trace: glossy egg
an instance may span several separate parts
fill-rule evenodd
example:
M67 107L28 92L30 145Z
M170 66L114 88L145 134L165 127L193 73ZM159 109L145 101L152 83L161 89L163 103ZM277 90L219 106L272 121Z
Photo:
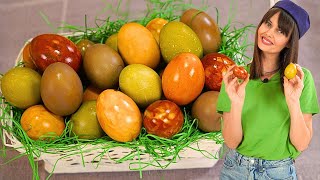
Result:
M188 104L194 100L201 92L204 86L205 81L204 70L200 60L197 56L191 53L181 53L172 59L165 69L162 76L162 86L165 97L170 100L179 105L184 105Z
M81 52L78 49L74 43L65 37L57 34L42 34L32 39L30 47L30 54L32 58L34 63L42 73L50 64L57 62L62 62L69 65L71 67L77 72L78 72L82 64Z
M87 49L93 45L95 44L91 41L87 39L83 39L79 41L76 45L78 49L78 51L79 49L83 58L84 56L84 55Z
M124 63L120 55L112 48L105 44L95 44L86 50L83 63L83 67L86 75L90 82L96 87L102 90L104 90L109 88L113 88L117 87L119 81L119 77L120 73L124 67Z
M158 74L154 70L147 66L142 64L132 64L125 67L121 72L119 78L119 86L122 92L123 92L130 97L136 102L139 107L144 108L146 107L155 101L160 99L162 94L161 80Z
M209 90L220 91L222 81L223 77L222 73L227 71L228 67L229 67L235 64L229 57L220 53L210 53L203 57L201 61L203 65L205 73L205 84L206 86Z
M127 23L121 27L118 33L118 50L123 58L126 64L143 64L153 69L156 68L160 61L160 50L157 42L150 31L145 27L137 23Z
M83 90L82 83L78 75L71 67L64 63L59 62L49 65L44 72L41 79L41 86L40 91L42 100L46 107L52 112L58 115L64 116L69 115L75 112L81 104L83 95Z
M208 91L201 94L192 105L192 117L198 119L198 128L205 132L220 131L221 129L221 125L220 118L223 116L217 112L216 111L217 100L219 95L219 92L215 91Z
M297 68L295 64L294 63L290 63L285 69L284 74L287 79L291 79L295 77L297 73Z
M31 42L27 43L23 49L23 60L22 58L25 67L31 68L32 69L37 70L37 68L33 62L33 60L30 54L30 43Z
M146 27L152 34L156 40L159 45L159 38L162 27L167 23L168 23L168 21L162 18L155 18L151 20L146 26Z
M196 34L190 27L185 24L181 22L175 21L170 21L162 27L159 38L159 44L161 51L162 56L165 61L165 62L169 63L174 57L181 53L187 52L195 54L198 58L202 58L203 54L203 46L202 48L201 42Z
M170 101L166 100L158 100L153 103L147 107L144 113L143 122L143 126L147 129L147 133L156 135L160 137L169 138L178 133L181 129L183 125L184 119L183 113L182 112L179 107L174 103Z
M186 24L196 33L200 40L203 48L203 54L207 54L218 51L221 43L221 37L220 30L216 22L206 13L202 11L195 9L189 9L182 14L180 21Z
M142 116L140 110L136 104L131 98L120 91L117 91L112 89L108 89L101 92L97 100L97 105L96 109L98 120L102 128L107 135L114 140L120 142L128 142L133 140L138 137L140 133L142 125Z
M247 78L248 74L248 73L244 67L240 66L235 66L233 69L233 74L239 79L243 79L243 80Z
M97 100L97 99L99 95L99 94L103 91L97 88L92 85L89 85L84 91L83 96L83 100L82 100L83 102L88 101Z
M34 105L25 110L22 115L20 122L22 128L27 134L31 139L36 140L41 139L45 139L47 140L55 138L55 136L60 136L63 132L65 128L65 125L64 118L61 116L54 114L46 109L43 105Z

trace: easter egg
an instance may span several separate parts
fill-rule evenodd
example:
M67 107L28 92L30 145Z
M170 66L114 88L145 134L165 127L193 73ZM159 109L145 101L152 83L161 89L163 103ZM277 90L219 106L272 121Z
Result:
M120 53L126 64L143 64L153 69L156 68L160 61L160 52L159 47L155 39L150 31L145 27L137 23L131 23L126 24L121 27L118 33L118 50Z
M138 107L134 101L128 96L120 91L117 91L112 89L108 89L101 92L97 100L96 112L99 123L105 133L111 138L116 141L121 142L128 142L133 140L138 137L140 133L142 125L142 116L140 111Z
M216 22L206 13L202 11L195 9L187 9L182 15L180 21L186 24L187 25L196 33L200 40L203 48L204 54L207 54L218 51L221 43L221 37L220 30Z
M30 54L32 58L35 65L40 72L44 72L45 69L51 64L57 62L61 62L67 64L71 67L77 72L78 72L82 64L81 52L79 50L73 42L65 37L57 34L41 34L32 39L30 46Z
M243 80L247 78L248 74L248 73L244 67L240 66L235 66L235 68L234 66L232 70L234 75L234 76L238 78L238 79L242 79Z
M132 64L127 66L121 71L119 79L119 86L122 92L123 92L130 97L136 102L139 107L144 108L155 101L161 98L162 91L161 84L161 80L158 74L154 70L147 66L142 64Z
M164 25L161 30L159 39L159 43L161 51L161 53L164 59L167 63L171 61L175 56L183 52L187 52L195 54L200 59L203 55L203 49L200 41L198 37L194 31L188 26L184 23L175 21L171 21Z
M172 59L165 69L162 76L162 86L164 94L167 99L172 101L179 105L185 105L193 101L201 92L204 86L205 80L204 70L200 60L197 56L191 53L181 53Z
M221 86L223 78L223 77L222 73L227 71L228 67L233 65L235 64L230 58L223 54L219 53L209 53L203 57L201 61L203 65L205 73L205 85L209 90L220 91Z
M146 26L146 27L152 34L156 40L159 45L159 38L162 27L167 23L168 23L168 21L162 18L155 18L151 20Z
M30 43L31 42L27 43L23 49L23 54L22 52L23 57L22 60L24 64L24 66L32 69L37 70L36 66L33 62L33 60L30 54Z
M287 79L291 79L295 77L297 73L297 69L295 64L294 63L290 63L285 69L284 74Z
M109 88L113 88L117 87L119 81L119 77L120 73L124 67L124 63L119 53L107 45L105 44L94 44L86 50L83 62L83 67L86 75L90 82L96 87L102 90L108 89Z
M82 83L78 75L71 67L64 63L57 62L48 66L44 72L41 79L41 85L40 87L41 97L45 106L52 112L58 115L64 116L69 115L73 113L78 109L81 104L83 96L83 90Z
M29 107L40 103L41 99L40 90L41 78L40 74L34 70L30 68L24 67L15 67L6 72L0 80L1 92L5 99L12 105L17 107L21 109L25 109Z
M156 135L160 137L169 138L170 138L179 132L183 126L184 118L182 111L181 111L179 106L172 102L167 100L158 100L153 103L147 107L144 113L143 121L143 125L146 129L147 133Z
M202 93L195 101L192 106L192 117L197 118L198 122L198 128L205 132L220 131L221 127L220 117L221 119L222 115L217 112L216 109L217 102L219 94L219 92L217 91L209 91Z
M47 139L47 140L56 138L54 137L56 136L60 136L63 132L65 128L65 125L64 118L49 111L42 105L35 105L30 107L24 111L20 120L20 123L22 128L27 134L30 138L35 140L42 139Z

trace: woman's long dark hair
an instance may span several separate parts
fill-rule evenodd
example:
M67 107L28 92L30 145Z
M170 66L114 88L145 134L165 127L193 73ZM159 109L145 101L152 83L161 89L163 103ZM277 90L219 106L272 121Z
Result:
M256 30L254 50L253 56L253 60L251 63L250 75L250 79L255 79L259 78L263 76L262 57L262 52L259 48L257 42L258 44L258 30L260 26L264 23L268 22L272 16L279 12L280 12L278 22L279 29L284 33L286 37L290 36L288 44L280 53L280 58L278 66L281 76L281 83L283 87L283 81L284 71L286 67L289 63L297 63L298 61L299 36L299 32L296 24L294 20L288 13L281 9L277 8L271 8L264 16L258 26L257 30Z

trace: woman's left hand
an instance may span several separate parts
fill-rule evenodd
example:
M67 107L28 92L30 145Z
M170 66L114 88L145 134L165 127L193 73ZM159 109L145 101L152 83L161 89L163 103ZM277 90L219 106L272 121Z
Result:
M296 64L297 70L297 75L293 78L289 80L284 76L284 91L287 103L295 102L299 102L300 97L304 86L303 82L304 74L300 65Z

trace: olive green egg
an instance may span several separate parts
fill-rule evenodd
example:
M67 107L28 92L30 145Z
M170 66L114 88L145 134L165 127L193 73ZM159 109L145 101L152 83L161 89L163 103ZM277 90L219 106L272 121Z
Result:
M83 61L83 67L86 75L90 82L96 87L102 90L110 88L114 88L118 85L120 73L124 67L124 63L120 55L112 48L105 44L95 44L87 49Z
M69 115L73 113L78 109L81 104L83 95L83 88L82 83L77 73L68 65L60 62L56 62L48 66L44 72L41 79L40 91L42 100L46 108L55 114L63 116Z
M163 27L160 32L159 42L160 46L161 53L164 59L167 63L171 61L172 57L173 58L180 53L185 52L187 52L192 53L196 55L200 58L202 58L203 54L203 48L201 43L200 40L197 35L190 27L185 24L181 22L173 21L172 21L163 26Z
M104 132L101 127L97 118L96 109L96 102L95 100L93 101L89 101L83 102L83 103L77 111L71 116L69 124L72 132L71 136L76 135L81 139L94 139L102 137L104 134Z

